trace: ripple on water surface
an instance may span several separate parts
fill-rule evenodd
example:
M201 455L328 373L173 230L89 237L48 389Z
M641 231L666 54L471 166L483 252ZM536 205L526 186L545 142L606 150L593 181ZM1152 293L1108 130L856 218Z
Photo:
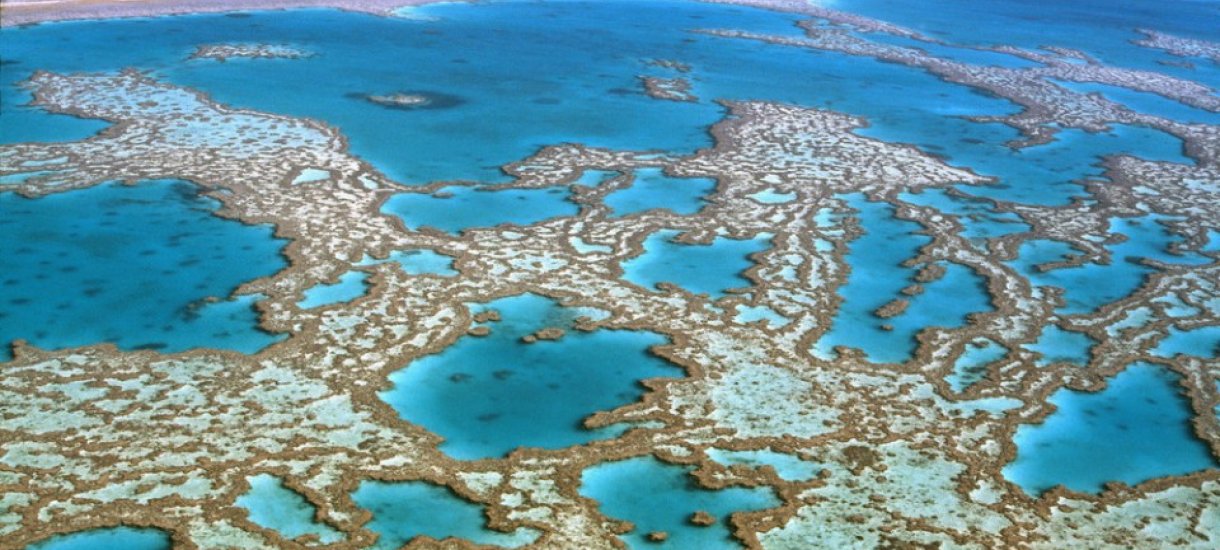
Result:
M1004 476L1030 494L1036 496L1060 483L1073 491L1099 493L1107 481L1118 481L1133 485L1156 477L1186 474L1218 466L1204 442L1197 439L1190 425L1191 411L1178 386L1179 376L1161 367L1148 364L1134 364L1108 381L1107 387L1099 392L1081 392L1061 388L1048 399L1057 408L1042 423L1019 426L1014 439L1017 449L1016 459L1003 469Z
M732 538L729 516L734 513L760 510L779 506L780 502L770 489L733 487L717 490L702 488L690 473L690 467L667 464L648 456L620 461L600 464L584 470L581 479L580 494L598 501L600 510L605 516L634 523L634 530L620 536L631 548L647 548L651 547L712 549L721 548L740 548L741 544ZM714 523L700 527L691 522L691 516L700 511L712 516ZM661 544L648 540L648 534L664 532L668 538Z
M364 481L352 495L352 499L358 506L371 512L373 518L365 527L378 534L379 538L373 548L379 550L397 549L413 539L424 536L439 540L453 537L469 541L476 544L515 547L531 543L539 536L539 532L522 527L512 532L501 532L488 529L482 507L462 499L447 488L422 481L402 482Z
M389 377L395 387L380 394L402 417L446 438L440 450L460 460L501 456L518 447L560 448L615 436L619 431L616 426L587 431L580 422L594 412L610 409L636 401L644 392L640 379L682 376L681 369L647 352L650 347L667 343L666 338L651 332L619 330L574 331L573 323L579 316L595 317L598 310L562 307L550 300L531 293L470 306L473 315L494 309L503 320L474 324L490 330L487 336L466 335L440 353L418 359ZM556 340L541 338L529 345L522 340L545 328L559 328L566 332Z
M153 349L170 352L203 347L255 352L282 338L257 329L257 317L252 307L255 295L224 301L239 284L275 273L287 265L280 253L285 241L274 238L271 226L252 226L214 216L218 202L198 195L195 187L182 181L156 180L129 186L110 184L28 200L13 193L0 193L0 229L5 235L0 244L0 359L9 358L8 342L24 338L36 346L53 349L110 342L124 349Z

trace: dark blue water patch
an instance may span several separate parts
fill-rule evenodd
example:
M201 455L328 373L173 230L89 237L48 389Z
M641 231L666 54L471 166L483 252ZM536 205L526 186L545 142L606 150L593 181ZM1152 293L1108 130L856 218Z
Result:
M585 429L581 422L591 414L634 402L645 392L641 379L683 376L680 368L649 353L649 348L666 343L668 339L647 331L608 330L582 331L573 327L578 316L594 316L596 312L579 308L563 308L551 300L530 293L470 306L472 314L495 309L503 320L476 324L491 330L487 336L466 335L440 353L421 358L389 376L395 387L380 394L403 418L446 438L439 448L448 455L464 460L502 456L519 447L557 449L617 436L623 428L615 426L593 430ZM551 326L567 331L560 339L526 343L523 339Z
M683 244L673 240L681 232L674 230L662 230L649 235L643 244L644 253L623 262L624 278L632 283L652 290L660 283L670 283L696 294L705 294L714 299L721 297L729 290L749 287L753 283L741 274L754 265L749 256L767 249L771 235L760 235L752 239L732 239L718 236L709 244Z
M511 548L530 544L540 535L532 529L520 528L512 532L501 532L488 529L482 507L462 499L447 488L422 481L396 482L364 481L352 495L352 499L358 506L371 512L373 518L365 527L379 536L372 548L379 550L394 550L421 536L439 540L455 538L481 545L492 545Z
M43 541L30 544L26 550L170 550L172 546L170 536L160 529L119 526L120 527L102 528L55 536Z
M276 273L287 265L280 253L287 241L274 238L272 226L252 226L213 216L220 203L197 194L195 187L179 180L154 180L131 186L109 184L30 200L11 193L0 194L0 230L7 236L0 240L0 342L5 346L0 358L9 359L9 342L22 338L41 348L55 349L108 342L127 350L144 349L173 352L194 348L221 348L253 353L284 337L260 331L253 306L255 295L224 301L239 284Z
M680 215L696 214L705 204L703 197L715 189L716 181L710 178L679 178L667 176L660 168L644 168L635 171L634 179L630 187L612 192L605 197L604 202L612 211L616 218L650 210L663 208Z
M1110 380L1106 389L1093 393L1061 389L1048 399L1057 409L1041 423L1019 426L1014 439L1018 449L1016 459L1003 469L1004 477L1020 486L1028 494L1036 496L1058 484L1077 492L1099 493L1107 482L1118 481L1131 485L1162 476L1181 475L1217 467L1217 463L1205 444L1196 437L1190 425L1192 413L1178 386L1179 376L1159 366L1139 363L1130 366Z
M403 193L392 196L382 205L381 212L399 217L409 229L417 230L422 227L430 227L455 234L470 228L491 227L503 224L528 225L556 217L573 216L579 212L579 205L569 200L570 193L566 188L514 189L491 191L473 187L452 186L444 188L436 194Z
M297 492L285 486L278 477L268 474L262 474L247 478L250 484L250 490L235 501L236 505L246 509L250 521L264 528L275 530L283 537L290 540L306 535L316 535L319 542L329 544L342 540L343 534L329 526L316 521L317 508Z
M1074 267L1063 267L1045 271L1037 269L1038 265L1062 261L1067 255L1076 253L1071 246L1058 241L1038 240L1025 241L1020 248L1017 259L1009 263L1037 286L1054 286L1065 289L1064 304L1059 311L1073 314L1091 312L1104 305L1126 297L1139 288L1149 274L1156 272L1155 268L1141 263L1140 259L1150 259L1169 264L1194 265L1208 263L1211 259L1197 253L1171 254L1167 247L1184 239L1180 236L1169 232L1161 222L1170 218L1155 214L1150 214L1141 218L1116 218L1111 221L1110 232L1125 235L1126 240L1108 247L1112 258L1108 265L1089 263Z
M598 501L601 513L613 519L630 521L635 529L619 537L631 548L664 548L734 549L743 546L731 537L729 516L734 513L760 510L779 506L780 502L769 488L748 488L734 487L712 490L701 487L690 473L691 468L663 463L651 457L605 463L586 469L581 476L580 494ZM716 521L708 526L696 526L689 520L699 510L708 514ZM648 540L648 534L662 532L668 536L661 544Z

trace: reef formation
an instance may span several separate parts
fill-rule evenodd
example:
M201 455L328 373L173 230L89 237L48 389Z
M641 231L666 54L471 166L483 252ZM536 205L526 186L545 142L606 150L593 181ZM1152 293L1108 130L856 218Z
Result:
M330 541L334 548L366 548L377 536L352 496L364 482L428 481L485 508L491 530L535 530L539 548L612 548L632 527L581 493L582 471L643 456L687 467L705 488L767 488L779 501L775 507L737 512L727 520L734 539L750 547L1214 547L1220 543L1220 469L1213 467L1085 493L1059 487L1031 496L1002 474L1019 453L1014 434L1051 416L1056 391L1097 392L1136 362L1172 372L1192 415L1191 432L1213 456L1220 456L1220 365L1214 352L1166 355L1157 349L1175 334L1220 326L1220 126L1171 120L1064 87L1059 81L1100 83L1153 94L1217 113L1220 99L1206 86L1157 73L1107 66L1079 51L993 48L1037 63L1028 69L975 65L869 39L864 31L939 43L915 31L798 1L731 0L741 4L808 15L801 37L702 28L703 35L849 54L904 65L1013 101L1021 111L988 119L1020 130L1015 150L1049 142L1067 128L1100 133L1120 124L1152 128L1181 139L1192 165L1115 155L1104 159L1105 180L1082 183L1090 198L1050 207L985 198L991 211L1019 219L1027 228L980 241L966 237L967 218L908 200L911 193L940 190L956 198L992 180L909 145L862 136L869 121L851 114L773 102L723 100L728 115L710 129L716 145L685 155L557 143L502 168L512 178L491 191L567 188L579 214L452 232L409 227L381 208L393 195L434 194L463 181L404 186L352 154L341 130L317 121L226 106L201 93L134 71L105 74L39 72L22 84L44 110L110 122L106 132L77 142L0 145L0 178L54 161L56 170L23 178L11 191L31 198L110 183L172 178L190 181L223 206L219 215L251 224L274 223L290 267L242 286L234 295L259 295L260 327L289 337L253 355L207 349L165 354L99 345L55 351L17 341L0 378L0 540L13 549L58 534L120 524L165 529L179 548L292 547L316 545L318 534L289 538L253 522L237 503L256 476L272 474L318 509L316 519L343 536ZM379 397L391 373L482 331L490 315L470 306L527 293L551 298L564 307L605 311L566 330L647 330L669 339L651 352L684 369L685 377L647 379L641 400L587 417L584 427L630 426L616 437L562 449L521 448L499 457L460 461L439 450L440 437L402 419ZM864 230L851 196L886 205L927 238L914 257L894 259L918 272L912 286L874 312L882 326L907 314L921 293L957 265L983 279L991 303L960 326L922 329L906 362L875 362L848 346L821 357L813 348L830 330L852 270L846 255ZM1071 245L1072 254L1035 267L1044 274L1115 263L1116 222L1151 216L1178 238L1169 253L1200 259L1189 263L1143 260L1150 272L1133 293L1096 309L1066 312L1067 289L1040 284L1014 264L1023 246L1048 239ZM643 254L649 235L672 230L680 244L709 244L719 238L766 240L743 275L749 286L715 296L668 284L649 289L624 279L624 263ZM647 170L717 182L696 213L654 209L616 217L604 200ZM1086 365L1049 361L1031 349L1049 325L1090 337ZM783 478L777 468L725 464L712 457L726 452L779 452L819 466L817 476ZM366 273L367 292L352 300L308 309L298 305L308 288L335 282L353 269ZM384 258L407 249L453 258L450 274L410 273ZM1220 45L1148 32L1140 44L1183 56L1215 56ZM963 360L989 342L1008 350L963 387L949 382ZM640 77L649 96L694 102L685 78ZM196 57L294 57L268 46L202 46ZM529 336L534 347L563 341L565 329L549 326ZM616 174L595 186L577 182L594 171ZM664 61L657 67L683 74L689 67ZM699 526L715 519L697 512L688 521ZM769 312L760 319L742 320L745 310ZM639 534L663 543L668 532ZM301 179L307 169L327 176Z

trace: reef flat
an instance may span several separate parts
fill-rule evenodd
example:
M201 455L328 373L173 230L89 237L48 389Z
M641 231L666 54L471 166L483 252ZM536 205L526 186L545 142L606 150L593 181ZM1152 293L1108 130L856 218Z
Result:
M0 323L13 358L0 363L0 548L119 538L183 548L351 548L480 544L545 548L682 547L818 548L933 547L1217 547L1220 537L1220 126L1148 112L1062 83L1101 83L1211 113L1220 112L1215 89L1183 77L1105 63L1081 50L972 45L966 49L1024 62L985 64L935 54L950 42L894 23L796 1L735 0L701 10L773 10L775 31L718 27L691 16L679 36L752 56L823 60L831 71L856 66L935 83L1011 107L1006 113L940 112L911 100L909 117L950 118L962 128L995 128L995 146L1031 162L1049 146L1132 127L1177 147L1171 154L1068 147L1097 171L1026 192L1063 200L1027 202L1009 188L1033 184L972 167L970 141L935 149L890 138L904 123L798 98L766 96L775 83L751 81L740 96L723 95L717 80L733 80L678 48L633 61L620 93L664 107L715 112L707 143L690 150L612 147L557 138L499 167L501 181L398 181L355 150L343 124L229 102L175 80L174 71L56 70L33 67L19 85L42 112L106 122L106 129L88 137L0 144L0 189L21 205L153 180L188 181L224 222L274 226L287 267L237 276L233 297L252 297L259 330L285 338L253 349L126 350L102 340L47 350ZM274 49L292 41L234 42L224 35L197 45L239 65L324 62L326 48ZM1132 29L1129 46L1210 64L1219 42ZM476 101L441 109L412 109L414 83L386 80L386 107L365 94L352 101L399 116L452 116ZM495 2L426 12L453 21L495 12ZM1098 460L1087 473L1069 459Z

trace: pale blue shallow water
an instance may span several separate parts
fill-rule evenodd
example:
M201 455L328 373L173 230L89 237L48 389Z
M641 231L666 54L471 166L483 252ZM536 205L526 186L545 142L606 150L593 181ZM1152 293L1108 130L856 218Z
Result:
M452 537L469 541L477 544L515 547L530 543L538 537L537 531L522 528L508 533L491 530L487 527L482 507L464 500L445 487L421 481L405 482L364 481L352 495L353 501L360 507L370 511L374 518L365 526L380 536L372 548L379 550L395 550L415 538L425 536L440 540Z
M171 550L171 540L166 532L156 529L121 526L110 528L101 528L52 537L44 541L29 545L26 550Z
M1107 481L1119 481L1132 485L1157 477L1190 473L1219 465L1208 449L1194 434L1189 423L1192 415L1178 385L1179 376L1159 366L1141 363L1132 365L1108 381L1108 387L1100 392L1091 393L1060 389L1049 398L1057 409L1040 424L1027 424L1019 427L1014 440L1018 449L1016 459L1004 468L1004 476L1032 496L1061 484L1074 491L1098 493Z
M590 312L560 306L541 296L525 294L471 307L474 313L492 308L500 313L503 320L484 323L492 331L485 337L466 335L438 354L421 358L389 376L395 386L380 396L404 418L446 438L439 448L454 458L473 459L501 456L518 447L561 448L610 437L622 432L616 426L587 431L580 423L595 411L607 410L636 401L645 389L639 380L683 375L681 369L647 352L648 348L668 342L663 336L648 332L618 330L574 331L572 321ZM559 340L524 344L521 338L547 327L563 328L567 333Z
M601 513L614 519L631 521L636 529L620 537L630 548L697 548L701 549L740 548L741 544L730 538L728 518L733 512L759 510L778 506L780 502L769 489L732 487L714 491L700 487L689 473L690 468L661 462L651 457L642 457L597 465L585 470L581 478L580 494L598 500ZM697 511L704 511L716 518L716 523L707 527L692 525L688 519ZM647 534L661 530L670 536L663 544L647 541Z
M247 510L249 520L262 527L278 531L281 536L290 540L303 535L316 535L320 543L329 544L342 540L343 534L331 527L316 521L316 507L298 493L284 485L280 479L270 474L261 474L248 478L250 490L236 500L235 504Z
M818 473L821 469L818 465L801 459L795 455L777 452L770 449L743 451L737 451L712 448L707 451L708 457L725 466L744 466L750 468L759 468L763 466L770 466L782 480L803 481L811 478Z
M0 361L9 357L9 343L24 338L36 346L53 349L109 342L123 349L151 349L167 352L206 347L253 353L283 338L258 330L253 296L225 301L240 283L275 273L287 265L280 252L286 241L274 238L270 226L250 226L211 215L220 206L216 201L197 195L195 187L182 181L158 180L127 186L112 184L29 200L11 193L0 193L0 229L5 235L0 244ZM215 303L204 301L211 296L223 300Z

